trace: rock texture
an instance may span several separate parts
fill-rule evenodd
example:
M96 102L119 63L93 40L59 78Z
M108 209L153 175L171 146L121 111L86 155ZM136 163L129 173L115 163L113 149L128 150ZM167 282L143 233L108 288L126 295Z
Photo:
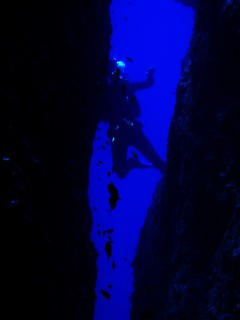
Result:
M1 6L1 74L0 159L0 191L1 233L1 291L2 295L0 315L0 319L14 319L17 313L25 319L85 319L93 319L94 291L96 277L96 253L90 240L91 218L87 195L88 175L92 143L96 127L101 115L101 106L97 100L98 85L102 78L109 51L111 27L108 0L77 1L73 0L37 0L32 2L20 1L2 1ZM24 219L24 228L22 229L22 215Z
M240 1L198 1L200 5L196 11L194 31L189 51L183 62L181 79L178 86L176 105L170 128L167 153L168 167L164 178L159 184L143 229L136 257L133 263L135 282L135 292L132 297L133 305L130 319L179 320L235 320L240 319L240 161ZM182 1L186 3L191 4L191 1Z

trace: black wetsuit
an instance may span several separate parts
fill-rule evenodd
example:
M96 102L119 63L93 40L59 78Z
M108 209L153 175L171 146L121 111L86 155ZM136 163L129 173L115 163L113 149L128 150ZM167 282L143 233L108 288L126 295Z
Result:
M145 168L150 166L148 165L143 165L136 157L128 158L127 157L128 146L132 146L138 150L142 155L150 161L152 165L161 171L164 171L165 164L143 132L143 126L137 119L141 113L139 104L135 94L136 89L137 90L145 89L151 86L153 81L152 78L142 82L130 83L128 81L112 77L108 82L106 95L107 115L107 120L109 124L108 135L110 139L111 143L113 164L114 170L119 178L123 178L127 175L129 171L135 168Z

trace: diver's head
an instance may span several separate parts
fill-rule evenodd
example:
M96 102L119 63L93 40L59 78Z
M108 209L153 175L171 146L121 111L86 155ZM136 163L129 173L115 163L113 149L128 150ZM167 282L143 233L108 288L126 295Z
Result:
M126 66L124 62L122 61L120 61L115 58L114 58L110 60L108 64L108 74L110 77L114 77L118 79L126 79L126 75L125 68Z

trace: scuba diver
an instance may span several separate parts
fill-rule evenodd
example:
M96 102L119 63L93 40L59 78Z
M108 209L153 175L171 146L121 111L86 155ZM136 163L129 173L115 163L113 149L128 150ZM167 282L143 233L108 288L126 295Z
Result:
M140 107L134 91L146 89L154 85L154 68L148 69L146 81L137 82L129 82L125 74L125 63L122 61L118 61L114 58L109 61L106 80L105 103L105 116L103 120L109 122L109 128L107 134L111 142L113 166L113 170L119 178L125 178L131 170L137 168L141 169L148 168L156 168L162 172L165 170L165 163L157 153L143 131L143 125L137 119L141 114ZM140 152L151 164L145 164L139 161L137 153L133 153L134 156L127 158L128 146L132 146Z

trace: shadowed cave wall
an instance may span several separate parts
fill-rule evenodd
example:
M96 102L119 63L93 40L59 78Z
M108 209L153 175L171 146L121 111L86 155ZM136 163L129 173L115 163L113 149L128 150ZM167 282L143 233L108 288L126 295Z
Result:
M101 107L97 101L98 82L102 80L102 70L108 57L111 30L109 8L109 1L37 0L32 2L18 1L3 1L1 5L1 72L0 163L1 256L1 291L2 295L0 315L0 319L13 319L16 312L21 313L25 319L92 319L95 295L94 290L96 279L96 253L90 240L90 233L92 224L87 192L88 170L91 154L91 147L97 125L100 119ZM24 228L22 228L22 215L24 219Z
M133 304L131 319L211 320L210 319L232 320L240 318L240 224L239 220L240 208L240 87L240 1L179 1L186 5L192 5L196 11L194 32L188 53L183 62L182 75L178 86L176 105L169 132L167 155L167 170L164 178L158 185L142 231L138 250L133 264L135 292L132 297Z

